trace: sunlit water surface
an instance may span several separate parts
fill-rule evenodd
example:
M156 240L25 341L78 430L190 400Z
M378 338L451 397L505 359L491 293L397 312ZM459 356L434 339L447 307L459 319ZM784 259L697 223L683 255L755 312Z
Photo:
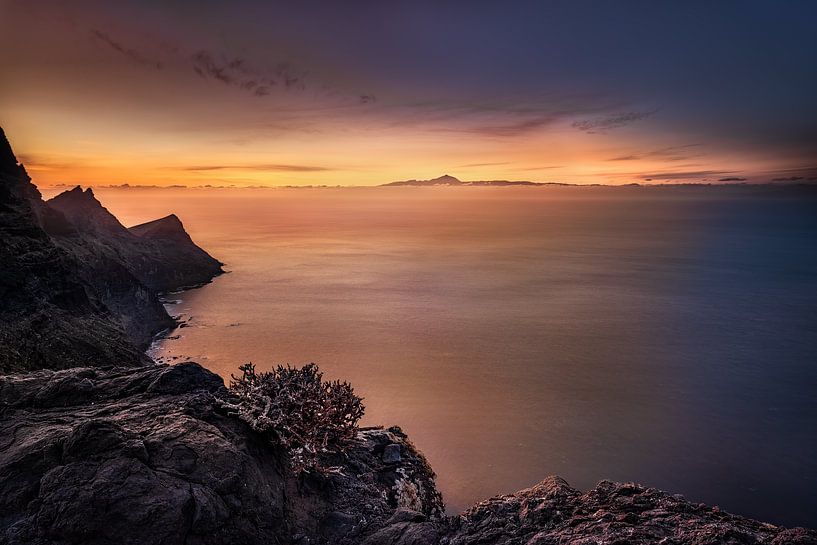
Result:
M159 358L193 359L228 378L241 362L252 361L262 369L277 363L317 362L329 377L350 380L367 405L366 424L400 425L430 460L450 510L455 511L485 497L526 487L553 473L586 490L602 478L645 483L750 516L782 523L817 526L817 203L814 193L709 189L378 188L368 189L237 190L97 190L102 202L128 226L173 212L181 217L193 238L232 271L204 288L184 293L170 309L190 322L156 350Z

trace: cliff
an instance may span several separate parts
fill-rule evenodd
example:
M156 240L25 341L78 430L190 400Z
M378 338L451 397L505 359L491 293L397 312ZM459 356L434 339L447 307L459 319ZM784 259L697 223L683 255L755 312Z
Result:
M121 326L106 307L81 280L81 265L70 253L57 246L43 228L45 224L55 231L69 232L70 226L64 218L45 206L38 191L22 166L18 164L9 144L0 128L0 255L0 372L42 368L64 368L88 365L137 365L147 363L147 359L129 339Z
M200 285L209 281L215 276L222 273L221 263L212 257L194 243L180 220L174 213L163 218L132 227L128 231L140 241L138 259L133 259L133 270L147 285L161 291L173 290Z
M164 229L144 230L142 225L128 231L98 200L90 189L75 188L45 202L22 166L18 164L10 145L0 129L0 299L0 372L47 368L56 369L83 366L144 365L150 361L143 353L156 334L175 325L158 298L158 292L185 288L207 282L222 271L220 263L194 244L179 221L156 220Z

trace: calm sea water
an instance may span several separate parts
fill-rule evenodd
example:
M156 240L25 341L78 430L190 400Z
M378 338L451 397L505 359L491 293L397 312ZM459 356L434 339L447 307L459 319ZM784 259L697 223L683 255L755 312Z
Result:
M189 318L189 325L158 347L157 357L192 359L227 377L248 360L263 368L278 363L317 362L329 377L350 380L367 405L366 424L400 425L429 458L450 510L457 511L480 499L526 487L553 473L586 490L602 478L642 482L750 516L781 523L817 526L817 194L813 191L739 189L415 188L289 190L98 190L101 200L128 225L175 211L198 243L227 264L230 273L203 288L181 294L170 312Z

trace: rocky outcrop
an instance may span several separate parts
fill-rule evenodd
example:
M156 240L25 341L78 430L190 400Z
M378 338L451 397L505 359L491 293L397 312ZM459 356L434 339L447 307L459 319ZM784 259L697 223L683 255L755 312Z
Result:
M129 228L129 233L136 236L141 243L138 247L141 251L131 260L133 272L147 285L159 291L168 291L197 286L210 281L215 276L223 272L221 263L212 257L194 243L180 220L174 213L163 218Z
M156 220L161 225L171 224L167 229L146 230L141 226L129 231L96 199L92 191L78 188L65 192L46 203L16 158L4 135L0 132L0 296L0 372L47 368L57 369L81 366L141 365L150 362L143 353L156 334L174 326L175 321L168 315L157 294L161 291L180 289L207 282L222 272L220 263L194 244L178 221Z
M386 524L401 509L412 508L420 516L434 518L443 512L430 467L399 430L363 429L347 454L334 459L334 473L294 476L287 468L285 453L239 420L223 413L217 398L226 394L221 378L191 362L178 365L106 370L87 368L0 377L0 513L0 542L11 544L183 544L357 543ZM384 456L385 451L399 451L398 458Z
M817 543L817 532L800 528L787 529L733 515L702 504L688 502L681 497L631 483L600 482L594 489L584 493L572 488L560 477L550 477L534 487L481 502L458 517L436 522L421 517L411 520L397 520L370 536L365 543L373 545L472 545L483 544L506 545L612 544L645 545L651 544L674 545L758 545L812 545Z
M159 292L183 289L204 284L223 272L221 263L195 244L175 214L127 229L95 197L92 190L78 187L58 195L47 202L49 207L60 212L76 230L66 235L54 234L60 243L73 246L78 244L83 247L95 249L97 253L119 261L124 267L148 289Z

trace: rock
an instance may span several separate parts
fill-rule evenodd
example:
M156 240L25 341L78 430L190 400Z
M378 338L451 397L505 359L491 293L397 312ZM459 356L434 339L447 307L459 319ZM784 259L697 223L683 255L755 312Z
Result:
M193 362L172 366L157 365L135 368L50 370L0 377L0 498L0 543L9 544L196 544L358 543L393 520L436 520L442 513L442 504L427 463L404 436L380 429L363 429L346 454L327 460L338 468L337 473L293 475L288 469L285 452L232 416L224 414L216 398L224 392L221 379ZM418 513L399 516L395 484L408 479L420 493ZM399 443L405 455L399 464L384 464L381 459L384 445ZM76 396L67 392L77 387Z
M225 389L222 379L217 375L192 362L185 362L164 368L148 387L146 392L161 394L182 394L200 389L213 393Z
M390 464L391 463L398 463L401 459L400 445L393 443L385 446L382 458L384 463Z
M774 544L817 543L817 531L801 529L789 530L725 513L715 508L690 503L661 491L630 483L601 482L591 491L583 493L570 487L564 480L557 477L550 477L534 487L512 494L483 501L459 516L446 521L440 533L452 545L492 543L499 545L521 544L536 545L572 543L680 544Z

